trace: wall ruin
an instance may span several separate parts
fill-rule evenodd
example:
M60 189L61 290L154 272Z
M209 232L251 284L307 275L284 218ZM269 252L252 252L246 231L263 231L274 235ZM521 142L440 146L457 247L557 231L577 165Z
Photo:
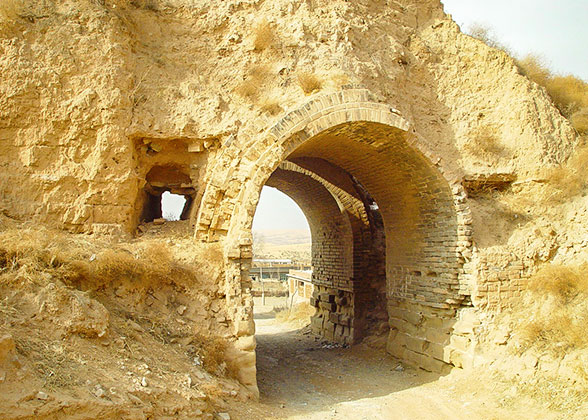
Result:
M528 276L554 249L550 238L536 253L507 242L519 224L504 225L505 242L491 244L473 240L487 217L501 216L478 196L467 194L473 180L505 179L511 183L532 183L541 169L563 163L575 147L576 134L551 103L546 93L519 73L511 57L461 33L438 0L366 1L276 1L253 4L231 0L212 8L206 0L187 3L177 0L158 10L113 6L113 1L38 5L38 18L20 24L18 32L0 37L0 92L0 208L6 215L84 233L134 235L140 222L158 216L157 195L167 190L187 196L191 202L188 216L198 242L218 242L224 249L224 279L218 301L227 308L240 381L255 389L254 327L248 270L251 265L251 225L262 186L275 185L299 202L312 224L317 313L312 327L330 339L348 343L360 339L368 319L385 313L390 327L388 352L429 370L442 371L448 367L472 364L477 311L498 309L516 300ZM479 155L479 130L492 130L503 150L499 155ZM255 36L260 17L268 17L276 37L267 48L256 48ZM299 81L308 73L321 82L315 90L306 91Z

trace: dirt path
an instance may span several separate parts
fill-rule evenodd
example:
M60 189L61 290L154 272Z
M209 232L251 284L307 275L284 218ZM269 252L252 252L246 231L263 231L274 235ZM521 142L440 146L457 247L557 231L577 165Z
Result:
M294 326L276 321L271 312L256 313L258 349L257 355L258 380L261 396L260 403L241 407L233 418L311 420L423 420L526 419L554 419L558 417L528 406L509 407L501 406L499 392L485 381L476 382L459 373L443 377L422 371L405 368L402 364L386 355L382 350L362 345L347 348L333 347L311 335L307 329L298 329Z

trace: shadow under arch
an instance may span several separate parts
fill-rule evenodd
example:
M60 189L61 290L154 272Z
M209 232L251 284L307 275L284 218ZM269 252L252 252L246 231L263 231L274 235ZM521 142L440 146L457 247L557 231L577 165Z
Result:
M205 190L197 224L197 238L204 240L224 239L227 267L227 299L235 308L235 326L251 318L250 300L242 286L247 284L247 270L242 269L251 258L251 224L261 189L284 161L292 162L315 174L323 171L323 179L328 179L327 168L316 168L316 162L323 161L341 169L358 181L377 202L382 216L386 240L385 250L387 310L391 329L388 341L388 352L426 370L442 371L459 356L451 345L451 334L456 312L461 306L468 303L470 272L464 263L471 244L470 217L463 190L452 173L418 136L409 129L409 124L393 108L371 101L367 90L354 90L321 96L283 118L263 137L251 142L246 149L239 149L239 165L232 167L223 166L221 158ZM245 335L253 331L241 331L236 327L236 334ZM344 183L334 182L335 187L345 189ZM227 149L225 159L237 151Z

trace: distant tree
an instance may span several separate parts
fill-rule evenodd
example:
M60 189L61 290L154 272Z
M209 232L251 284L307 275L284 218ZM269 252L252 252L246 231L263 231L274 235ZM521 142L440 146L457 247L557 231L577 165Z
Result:
M509 48L501 42L498 39L492 28L490 26L480 23L476 22L476 23L471 24L466 32L469 35L483 42L490 47L498 49L503 51L510 55L512 55Z
M163 213L163 218L168 221L179 221L180 219L180 215L176 213L168 211L167 211Z
M254 258L263 258L265 253L266 242L265 238L263 234L257 231L253 231L253 254Z

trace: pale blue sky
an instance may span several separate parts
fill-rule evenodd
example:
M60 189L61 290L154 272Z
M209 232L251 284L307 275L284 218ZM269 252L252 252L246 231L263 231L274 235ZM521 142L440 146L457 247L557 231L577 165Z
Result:
M496 39L509 48L514 54L522 56L531 53L537 54L543 57L553 71L563 74L573 74L588 81L588 0L442 0L445 6L445 11L453 16L464 32L474 23L480 23L491 28ZM302 212L292 200L277 190L263 187L253 226L253 230L274 229L307 229L307 223Z
M162 209L163 217L169 220L179 220L183 209L186 202L186 198L184 196L170 193L171 192L167 191L162 194Z
M302 229L309 230L308 223L303 213L296 203L291 198L274 188L268 187L263 187L258 206L257 207L252 229L253 231L266 230L287 230L292 229L297 230Z
M541 55L555 72L563 74L574 74L588 82L588 0L442 0L446 10L461 27L462 31L466 32L472 23L480 23L489 26L498 40L509 48L514 54L523 55L534 53Z

